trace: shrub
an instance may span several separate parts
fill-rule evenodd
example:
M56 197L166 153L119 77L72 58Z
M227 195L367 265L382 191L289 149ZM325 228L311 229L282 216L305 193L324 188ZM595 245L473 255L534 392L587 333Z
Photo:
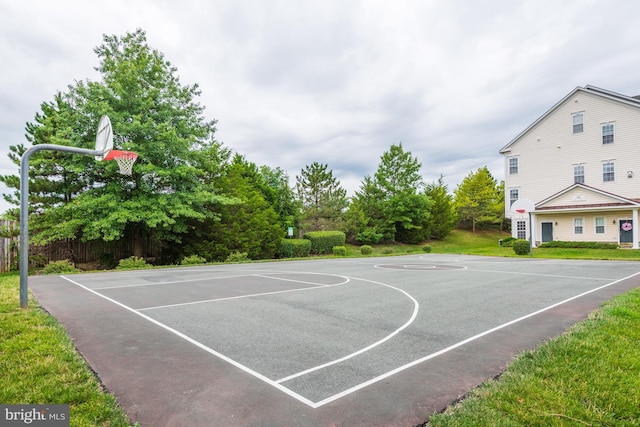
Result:
M145 259L141 257L131 256L131 257L119 260L118 267L117 265L116 269L138 269L149 268L153 266L147 264Z
M43 274L50 274L73 273L79 271L70 260L60 260L58 261L52 261L47 264L42 271Z
M369 245L365 245L367 244L360 246L360 251L362 255L368 255L372 254L373 250L373 248Z
M432 249L433 248L429 245L426 245L422 248L425 253L431 253Z
M225 260L225 262L234 263L250 261L250 259L247 252L240 252L236 251L229 254Z
M513 244L517 239L511 236L502 239L502 246L505 247L511 247Z
M182 260L179 265L191 265L204 264L206 263L206 259L197 255L192 255L182 259Z
M552 241L546 242L538 246L541 248L576 248L599 249L618 249L618 244L614 243L598 242L587 242L565 241Z
M345 246L334 246L332 249L333 254L336 256L346 256L347 251Z
M369 228L357 234L356 239L357 242L366 245L379 243L383 236L383 234L375 232L376 230Z
M338 231L318 231L305 233L303 237L311 242L311 254L328 254L332 253L332 248L335 246L344 246L346 239L345 233Z
M519 255L526 255L530 253L530 243L528 240L520 239L516 239L512 244L513 249L516 254Z
M304 239L295 239L281 238L278 254L279 258L304 257L309 256L311 248L311 241Z

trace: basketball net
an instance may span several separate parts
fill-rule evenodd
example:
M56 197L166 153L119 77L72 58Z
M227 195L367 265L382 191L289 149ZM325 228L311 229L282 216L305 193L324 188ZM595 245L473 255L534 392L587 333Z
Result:
M120 174L124 175L131 176L132 170L133 165L137 159L138 154L134 152L117 150L111 150L103 160L115 160L119 166L119 170Z

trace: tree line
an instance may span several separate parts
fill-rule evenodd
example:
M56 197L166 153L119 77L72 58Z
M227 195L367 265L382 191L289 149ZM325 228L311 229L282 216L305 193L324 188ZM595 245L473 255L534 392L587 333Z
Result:
M103 36L103 43L94 50L99 59L100 81L77 81L55 94L52 101L42 103L32 122L26 124L26 141L31 145L48 143L93 149L96 125L102 115L108 115L113 123L115 147L140 153L131 177L121 177L114 162L96 162L90 157L58 152L44 151L34 154L30 163L30 223L32 243L42 245L62 240L117 241L133 235L133 256L143 256L141 241L151 238L163 243L162 263L174 263L187 256L198 255L210 261L224 260L233 252L244 252L251 260L278 257L279 243L291 226L298 232L325 230L342 230L350 243L367 244L391 241L414 244L431 239L442 239L456 226L471 228L501 225L504 219L504 186L493 178L486 166L470 173L451 195L442 176L436 182L426 183L420 175L421 163L399 143L391 145L381 156L376 173L364 177L354 196L349 197L327 164L315 162L302 168L292 188L287 173L282 169L252 163L243 156L228 149L215 139L216 120L206 121L203 107L197 100L201 92L197 84L185 85L180 82L176 69L162 53L148 46L145 31L139 30L122 36ZM19 206L19 176L5 174L0 181L15 191L4 196L9 203ZM20 143L10 147L9 157L16 165L28 147ZM18 207L8 211L5 216L18 219Z

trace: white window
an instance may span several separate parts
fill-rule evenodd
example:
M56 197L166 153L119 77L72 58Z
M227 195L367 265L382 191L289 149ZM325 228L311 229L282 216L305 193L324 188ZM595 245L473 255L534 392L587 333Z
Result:
M606 124L602 124L602 144L609 144L614 142L614 123L604 123Z
M603 162L603 182L608 182L615 181L615 161L611 160Z
M509 175L518 174L519 170L519 158L517 157L511 157L507 160L509 160Z
M583 219L581 218L574 218L574 234L583 234Z
M520 220L516 222L516 235L517 239L526 239L526 221L522 221Z
M604 234L605 232L605 218L603 217L596 217L595 220L595 233L598 234Z
M573 113L573 133L575 134L584 132L583 131L583 122L584 118L583 116L583 112Z
M509 189L509 199L510 201L509 206L510 208L517 199L518 201L519 195L519 189L515 188L511 188L513 189Z
M584 164L575 164L574 166L573 164L574 176L574 183L585 183Z

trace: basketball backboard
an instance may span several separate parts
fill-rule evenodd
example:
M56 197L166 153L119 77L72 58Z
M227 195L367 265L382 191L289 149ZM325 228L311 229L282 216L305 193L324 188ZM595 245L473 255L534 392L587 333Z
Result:
M113 135L112 128L110 120L108 116L105 115L101 117L97 130L95 150L101 152L101 154L95 156L95 160L103 160L106 155L113 147Z
M528 199L519 199L512 203L508 216L510 218L523 218L527 217L529 213L535 210L535 206L534 202Z

